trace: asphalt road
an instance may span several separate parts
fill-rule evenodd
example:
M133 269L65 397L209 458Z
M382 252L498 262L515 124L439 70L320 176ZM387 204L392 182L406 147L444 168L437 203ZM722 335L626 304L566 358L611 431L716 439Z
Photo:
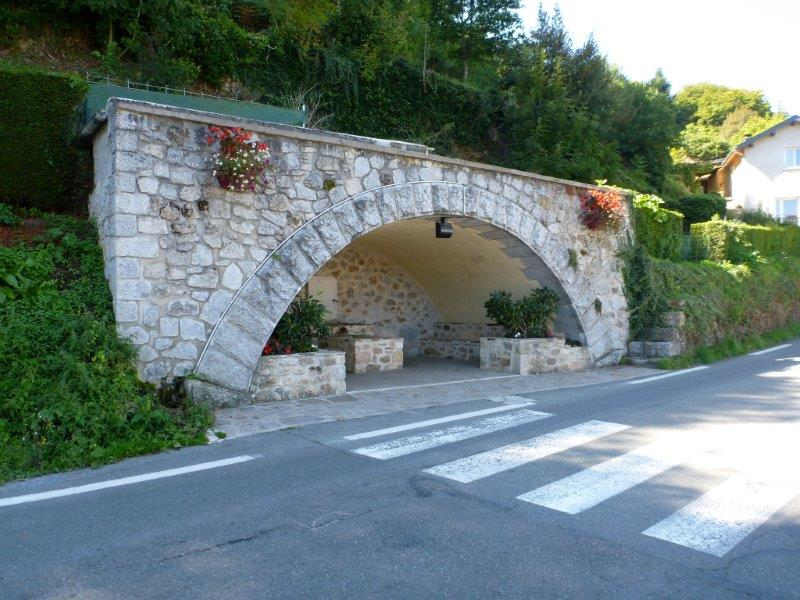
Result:
M304 427L131 460L104 468L50 476L0 487L0 598L576 598L800 598L800 340L759 356L747 356L665 378L522 395L499 404L496 399L445 406L411 415L404 413Z

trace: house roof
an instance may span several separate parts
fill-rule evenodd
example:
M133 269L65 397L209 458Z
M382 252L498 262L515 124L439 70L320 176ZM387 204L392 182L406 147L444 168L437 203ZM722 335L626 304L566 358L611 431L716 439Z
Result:
M756 141L764 137L770 136L774 136L776 131L781 128L788 125L794 125L800 123L800 115L793 115L780 122L746 139L731 150L721 163L714 170L720 169L728 165L735 156L743 154L744 149L753 146Z
M755 141L764 137L773 135L779 129L785 126L800 123L800 115L792 115L779 123L753 136L747 138L736 147L737 150L752 146Z

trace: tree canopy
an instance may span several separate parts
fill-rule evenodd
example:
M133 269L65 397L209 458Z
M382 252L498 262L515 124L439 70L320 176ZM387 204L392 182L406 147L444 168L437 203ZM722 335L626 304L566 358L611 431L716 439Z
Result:
M246 99L311 108L313 124L359 134L408 139L434 145L438 152L589 182L601 179L621 186L672 196L687 192L692 178L678 178L670 151L677 160L703 160L723 155L734 144L777 120L761 92L731 89L706 83L689 86L673 97L668 79L660 70L647 82L630 81L609 64L593 38L575 45L557 9L550 13L540 7L537 25L524 33L517 12L519 0L187 0L41 0L35 4L18 0L0 14L0 25L8 35L4 45L13 49L13 37L48 28L82 36L94 50L93 70L98 74L178 87L186 86Z

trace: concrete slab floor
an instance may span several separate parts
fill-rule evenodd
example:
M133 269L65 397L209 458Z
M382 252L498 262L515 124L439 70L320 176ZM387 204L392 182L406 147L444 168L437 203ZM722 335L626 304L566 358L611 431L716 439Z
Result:
M537 392L547 390L613 382L660 372L654 369L632 366L607 367L577 372L522 376L478 369L476 364L442 359L408 360L404 369L396 371L347 376L348 394L260 404L217 410L213 432L224 432L226 439L305 425L358 418L445 405L474 400ZM217 442L217 437L211 433L208 438Z

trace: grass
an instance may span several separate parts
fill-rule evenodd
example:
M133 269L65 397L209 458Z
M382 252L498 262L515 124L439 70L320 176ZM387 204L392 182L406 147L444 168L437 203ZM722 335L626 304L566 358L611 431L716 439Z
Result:
M103 273L103 258L92 223L69 217L46 215L47 231L44 238L29 246L0 247L0 424L0 482L55 471L99 465L135 455L206 442L205 432L213 421L209 412L176 395L161 394L152 386L138 381L131 344L117 335L110 294Z
M731 337L713 345L699 348L690 354L662 359L657 363L658 367L664 369L681 369L700 364L708 364L729 358L770 347L800 336L800 323L795 323L790 325L761 334L752 335L741 339Z

